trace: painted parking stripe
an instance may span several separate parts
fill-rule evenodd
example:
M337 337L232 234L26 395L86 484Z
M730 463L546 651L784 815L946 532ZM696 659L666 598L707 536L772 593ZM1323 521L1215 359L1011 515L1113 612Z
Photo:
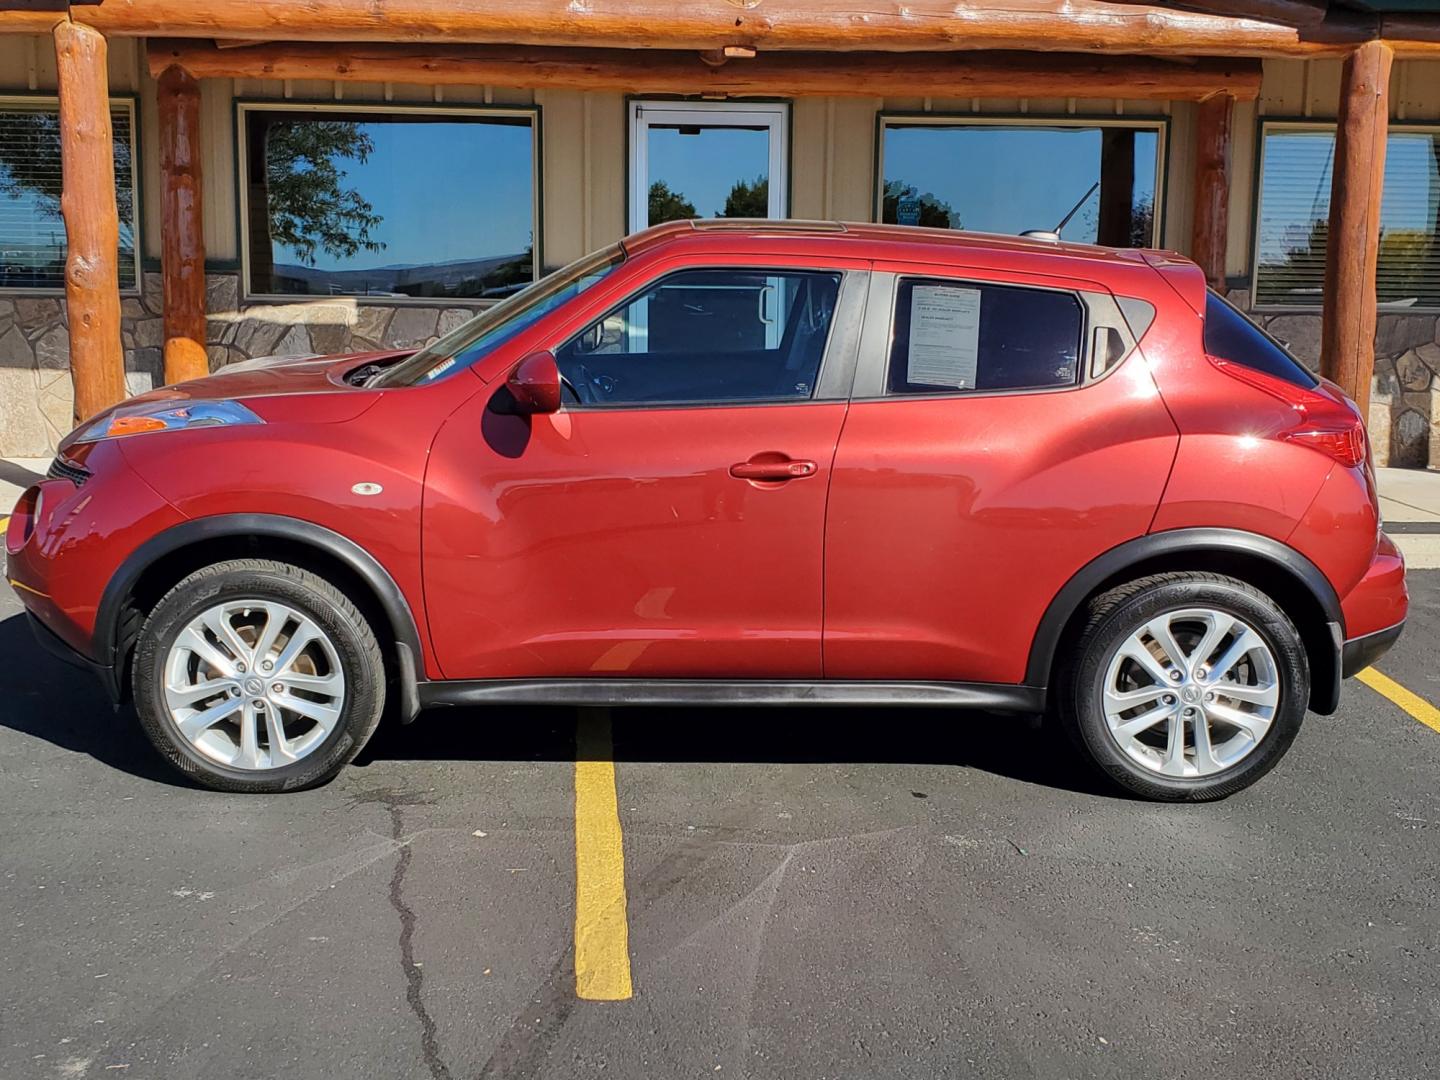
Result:
M1356 677L1362 682L1395 704L1420 723L1440 734L1440 710L1425 700L1372 667L1361 671Z
M629 999L633 994L628 939L628 917L624 875L623 841L616 789L611 722L609 710L582 709L577 718L575 778L576 901L574 939L574 963L577 997L588 1000L616 1001Z

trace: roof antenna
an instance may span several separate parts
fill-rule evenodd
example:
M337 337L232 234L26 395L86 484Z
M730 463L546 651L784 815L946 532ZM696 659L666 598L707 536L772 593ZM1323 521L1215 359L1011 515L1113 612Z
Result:
M1079 210L1100 187L1100 182L1096 181L1085 194L1059 222L1053 231L1058 239L1064 228Z

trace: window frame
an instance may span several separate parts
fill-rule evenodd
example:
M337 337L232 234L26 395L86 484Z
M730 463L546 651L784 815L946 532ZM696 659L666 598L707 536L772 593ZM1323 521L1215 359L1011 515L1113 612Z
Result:
M648 185L638 182L642 176L649 182L647 129L653 124L693 123L703 127L742 126L716 121L716 116L752 114L759 121L769 116L765 124L769 131L769 194L770 220L784 220L790 215L790 175L792 103L788 99L733 101L712 101L629 96L626 100L627 140L625 189L627 234L648 229Z
M1111 114L1102 116L1067 114L942 112L928 111L880 110L876 115L874 158L874 174L872 178L872 222L883 223L885 132L887 125L906 127L959 127L1072 128L1076 129L1117 127L1153 130L1157 138L1155 169L1155 204L1152 220L1151 247L1164 247L1168 198L1171 117L1151 114ZM1055 223L1038 221L1030 229L1052 229Z
M775 276L787 274L823 274L840 276L835 309L815 376L813 392L806 398L754 398L660 402L637 402L609 405L564 401L562 407L567 412L611 413L705 408L720 409L837 404L849 400L861 322L864 314L869 271L850 264L745 262L728 260L724 262L671 264L605 307L548 349L555 356L595 325L626 308L676 275L697 272L733 272Z
M236 246L239 256L241 302L248 304L290 304L301 302L357 303L368 306L421 307L470 307L481 309L499 303L499 299L456 297L394 297L344 293L328 295L277 293L257 293L252 290L249 242L249 202L245 180L248 173L248 134L245 121L248 113L293 111L311 115L326 114L367 113L466 116L528 117L530 121L532 189L531 204L533 235L532 283L544 275L543 166L542 110L539 104L493 105L461 103L422 102L408 103L363 100L238 98L234 99L234 183L236 206Z
M130 136L130 178L134 213L131 223L133 242L134 286L119 288L121 298L137 298L143 293L144 251L145 237L143 219L144 203L142 155L143 146L139 124L140 115L139 95L134 93L110 93L108 97L110 107L123 106L129 114ZM0 92L0 111L12 106L53 105L58 112L59 99L55 92ZM21 298L30 297L44 298L65 297L65 286L51 287L0 286L0 296Z
M1251 212L1249 216L1250 238L1249 248L1250 264L1249 283L1250 303L1245 310L1269 314L1319 314L1323 309L1322 299L1313 304L1290 303L1278 304L1257 302L1260 259L1260 221L1263 197L1265 140L1267 131L1276 129L1338 133L1337 119L1261 116L1256 125ZM1408 133L1440 135L1440 123L1400 121L1391 119L1387 126L1387 156L1389 133ZM1422 306L1405 306L1390 302L1379 301L1377 307L1380 314L1440 314L1440 305ZM1381 203L1383 213L1383 177Z

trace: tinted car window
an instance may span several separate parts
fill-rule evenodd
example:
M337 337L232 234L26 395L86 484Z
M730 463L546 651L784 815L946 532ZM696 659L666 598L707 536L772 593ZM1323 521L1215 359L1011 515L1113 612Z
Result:
M803 399L812 395L835 309L841 274L802 271L725 269L685 271L666 276L585 329L556 352L557 364L582 405L621 405Z
M1066 292L1004 285L928 280L905 280L899 283L887 387L890 394L1033 389L1073 385L1077 382L1084 315L1078 298Z
M1306 388L1313 388L1319 381L1308 370L1239 311L1213 291L1207 295L1203 342L1206 353L1215 358L1238 363Z

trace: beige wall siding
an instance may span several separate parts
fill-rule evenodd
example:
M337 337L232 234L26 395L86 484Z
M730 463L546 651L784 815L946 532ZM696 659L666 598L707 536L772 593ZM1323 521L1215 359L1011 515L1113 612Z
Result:
M238 261L236 215L234 99L247 99L541 105L542 112L544 263L554 267L624 235L628 136L623 95L483 86L463 87L245 79L202 82L202 129L207 257L218 264ZM802 98L793 102L791 121L791 215L804 218L870 219L874 213L875 116L882 110L991 115L1108 117L1166 115L1170 118L1163 244L1188 251L1193 183L1193 104L1110 99L874 98ZM1258 124L1266 116L1334 118L1338 97L1341 62L1334 60L1266 60L1260 100L1235 107L1227 272L1236 277L1248 274L1253 238L1255 156ZM117 37L108 44L111 90L139 96L137 119L141 151L143 255L153 260L159 251L158 174L155 96L140 40ZM55 61L52 42L45 36L0 35L0 92L55 92ZM1397 61L1391 83L1392 117L1398 121L1440 121L1440 61Z

